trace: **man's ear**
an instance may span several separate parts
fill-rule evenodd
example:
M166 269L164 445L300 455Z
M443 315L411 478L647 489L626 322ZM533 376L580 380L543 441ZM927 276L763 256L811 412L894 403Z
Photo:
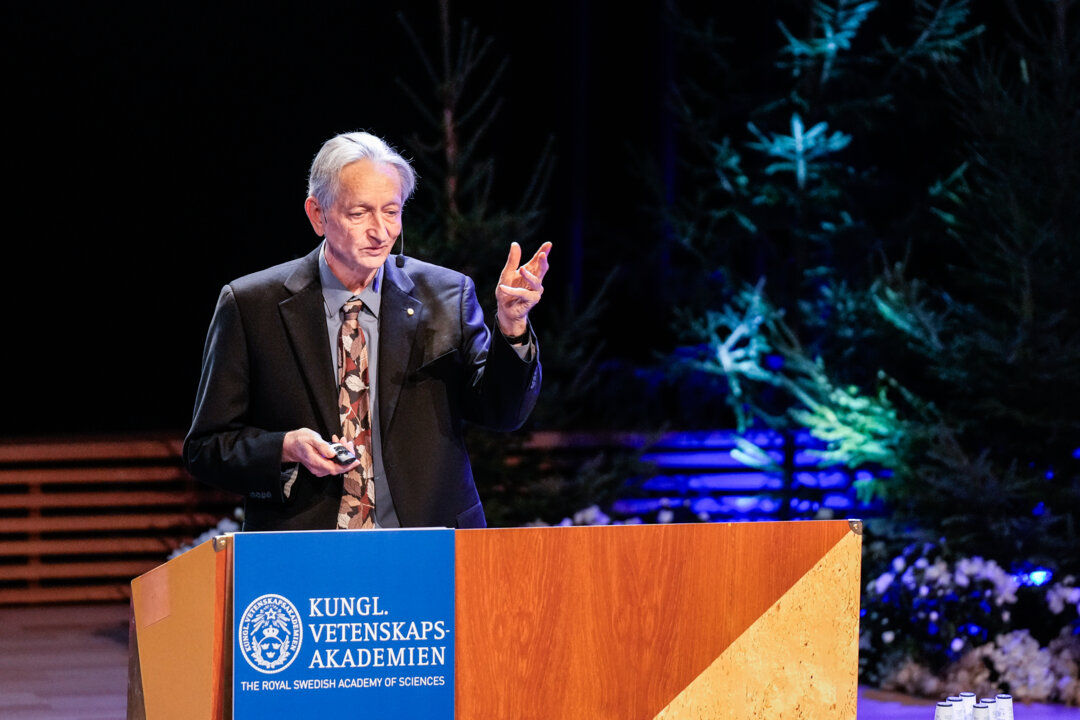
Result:
M325 236L325 231L323 217L323 211L317 199L313 196L310 196L306 199L304 207L308 218L316 234L321 237Z

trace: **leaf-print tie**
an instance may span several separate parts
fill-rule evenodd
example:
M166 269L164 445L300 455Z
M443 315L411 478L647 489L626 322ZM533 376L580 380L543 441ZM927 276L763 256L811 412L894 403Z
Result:
M337 528L373 528L375 519L375 491L373 479L373 465L370 451L371 441L368 383L368 363L366 342L357 320L363 303L358 299L350 299L344 306L344 321L341 332L341 345L339 353L339 410L343 439L353 440L360 465L345 474Z

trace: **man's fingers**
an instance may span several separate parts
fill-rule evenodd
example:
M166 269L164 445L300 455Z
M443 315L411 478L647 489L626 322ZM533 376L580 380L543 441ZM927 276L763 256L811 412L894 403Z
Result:
M525 299L530 296L537 295L537 291L528 288L517 286L513 286L502 284L498 288L505 293L512 296Z
M542 279L536 275L526 267L523 267L518 270L519 275L524 280L529 288L535 291L542 292Z
M548 252L551 247L551 243L549 242L544 244L524 267L535 275L541 282L549 267Z
M360 466L360 461L358 460L348 465L338 465L333 474L337 475L346 473Z
M500 285L498 290L502 292L502 296L498 298L500 302L500 311L505 310L512 311L515 316L520 315L522 308L526 312L538 303L541 296L540 292L526 288Z
M528 266L523 266L518 269L518 274L527 280L532 281L536 281L537 277L534 273L538 271L532 269Z
M547 255L541 255L536 267L533 272L538 279L542 280L549 268L549 264L547 259Z
M537 289L536 285L541 282L549 267L548 254L552 246L551 242L545 242L524 266L520 265L522 251L519 243L512 241L505 266L500 273L500 283L507 286L520 287L525 286ZM526 270L530 273L532 277L522 274Z
M503 279L512 274L519 268L521 257L521 246L516 242L512 242L509 251L506 263L502 271L501 276Z
M542 264L546 270L548 259L552 245L550 242L545 242L536 252L528 264L529 265Z

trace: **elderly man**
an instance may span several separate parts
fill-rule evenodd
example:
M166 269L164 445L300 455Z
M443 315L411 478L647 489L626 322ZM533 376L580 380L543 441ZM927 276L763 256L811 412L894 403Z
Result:
M197 479L245 496L245 531L409 526L482 527L486 525L462 435L466 421L503 431L520 427L531 411L541 386L538 347L527 316L542 295L550 243L544 244L527 264L521 265L521 248L513 242L499 281L494 332L487 330L472 280L462 274L400 255L388 259L402 228L402 212L417 179L409 163L382 140L365 132L342 134L326 142L312 163L305 209L314 231L325 240L307 256L237 279L223 288L209 329L192 425L184 444L184 460Z

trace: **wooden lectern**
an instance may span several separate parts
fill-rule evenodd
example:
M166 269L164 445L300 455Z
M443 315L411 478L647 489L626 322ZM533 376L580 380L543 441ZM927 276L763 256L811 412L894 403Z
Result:
M456 576L455 715L462 720L582 718L625 720L666 718L856 718L861 522L825 521L464 530L455 532ZM133 617L128 719L228 720L231 716L232 542L220 536L132 581Z

